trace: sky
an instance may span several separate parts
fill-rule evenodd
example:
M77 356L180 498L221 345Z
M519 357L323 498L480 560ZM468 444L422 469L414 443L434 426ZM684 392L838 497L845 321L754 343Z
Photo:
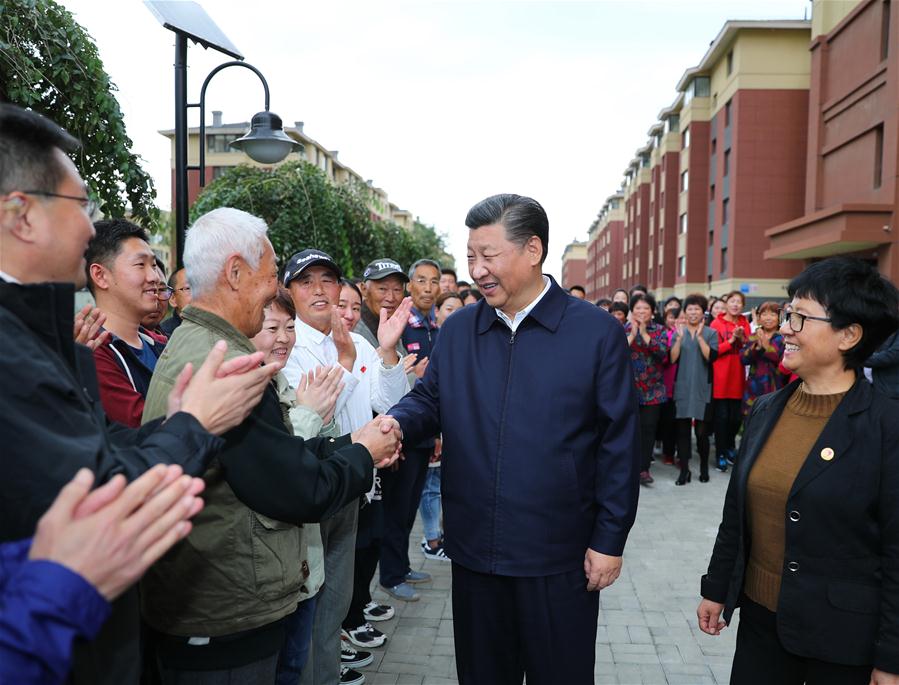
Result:
M442 232L462 278L467 277L465 216L471 205L492 194L509 192L532 196L545 207L551 226L546 271L559 278L564 245L584 239L606 198L616 190L635 151L644 145L660 110L674 102L676 84L685 70L697 65L727 19L801 19L811 16L810 0L685 0L564 2L485 1L273 0L259 4L222 0L200 0L200 4L243 55L266 76L271 92L271 109L286 122L304 121L306 134L340 155L340 160L387 192L391 201ZM157 131L174 127L174 38L139 0L60 0L95 40L122 108L129 137L156 184L160 208L171 208L170 143ZM211 110L222 110L225 122L247 121L264 106L261 84L247 69L225 69L214 78L206 94L207 124L212 124ZM197 102L202 81L213 67L231 58L191 43L188 52L188 100ZM198 110L190 111L189 125L198 125Z

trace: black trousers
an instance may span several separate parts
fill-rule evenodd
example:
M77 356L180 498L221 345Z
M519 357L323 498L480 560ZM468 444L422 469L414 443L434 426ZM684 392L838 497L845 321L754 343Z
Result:
M662 449L663 455L674 457L677 445L677 437L675 421L676 413L676 406L674 400L669 398L669 400L661 405L660 414L656 435L656 439L662 441Z
M525 673L528 685L585 685L594 683L595 646L599 599L599 592L587 592L584 572L580 568L567 573L536 577L513 577L478 573L452 562L452 599L457 672L460 685L521 685Z
M380 471L384 514L384 529L381 547L380 568L380 582L382 586L393 587L403 582L410 568L409 551L409 538L416 516L427 471L430 456L433 450L429 448L411 448L404 450L405 459L399 461L399 466L395 471L388 469Z
M639 409L640 429L640 441L641 471L648 471L650 467L656 432L662 405L655 405L640 405Z
M735 440L742 422L742 413L741 409L742 399L716 399L714 403L715 409L715 428L716 456L720 457L724 455L727 450L735 449Z
M741 601L740 618L735 653L730 681L731 685L853 685L868 685L873 666L852 666L827 662L795 655L785 650L781 643L776 631L776 614L743 596Z
M380 552L380 547L376 542L363 548L355 549L352 597L346 618L342 621L342 627L347 631L357 629L366 622L363 612L364 607L372 601L370 586L379 560Z
M712 422L712 409L711 404L707 404L703 420L694 420L690 418L676 419L677 444L678 458L685 463L689 461L692 455L691 436L691 425L695 435L697 446L697 450L700 460L700 474L707 474L710 449L710 433Z

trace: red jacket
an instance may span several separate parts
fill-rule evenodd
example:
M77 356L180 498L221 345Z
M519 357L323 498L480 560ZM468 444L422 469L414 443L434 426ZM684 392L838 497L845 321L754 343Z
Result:
M124 341L110 336L105 343L94 350L94 355L101 401L105 413L111 420L133 428L140 428L144 404L152 372L140 362ZM141 328L140 333L145 343L151 345L158 358L167 341L165 336Z
M736 323L726 320L724 312L711 322L711 326L718 334L719 339L718 348L718 355L713 364L713 399L743 399L746 371L741 361L740 354L742 343L738 343L732 346L729 341L734 331L738 326L744 329L744 342L749 339L751 332L749 324L746 318L740 314Z

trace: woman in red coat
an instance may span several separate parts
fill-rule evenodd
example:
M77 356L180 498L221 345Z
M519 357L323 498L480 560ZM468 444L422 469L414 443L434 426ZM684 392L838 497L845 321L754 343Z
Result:
M745 383L745 371L740 358L741 348L751 333L748 321L742 312L746 302L742 292L734 291L724 297L725 311L712 321L711 326L719 335L718 356L713 363L713 387L715 438L717 466L722 472L727 470L728 463L732 464L736 453L735 438L742 422L741 407Z

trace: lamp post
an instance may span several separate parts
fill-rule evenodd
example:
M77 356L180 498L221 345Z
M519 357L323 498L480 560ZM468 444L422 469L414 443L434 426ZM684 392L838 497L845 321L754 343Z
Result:
M210 81L220 71L233 65L251 69L259 78L264 88L264 110L252 116L251 128L243 137L231 142L231 146L243 151L253 160L267 165L281 161L292 151L301 150L303 146L283 133L282 119L269 110L270 96L268 85L260 70L242 61L243 57L200 6L195 2L172 2L164 0L146 0L145 4L165 28L173 31L176 37L175 52L175 248L176 269L183 267L183 254L188 212L188 170L199 170L200 187L205 186L205 94ZM217 66L207 76L203 83L198 103L187 103L187 56L188 38L207 48L211 47L236 59ZM187 118L188 108L200 108L199 151L199 166L188 166L188 129Z

